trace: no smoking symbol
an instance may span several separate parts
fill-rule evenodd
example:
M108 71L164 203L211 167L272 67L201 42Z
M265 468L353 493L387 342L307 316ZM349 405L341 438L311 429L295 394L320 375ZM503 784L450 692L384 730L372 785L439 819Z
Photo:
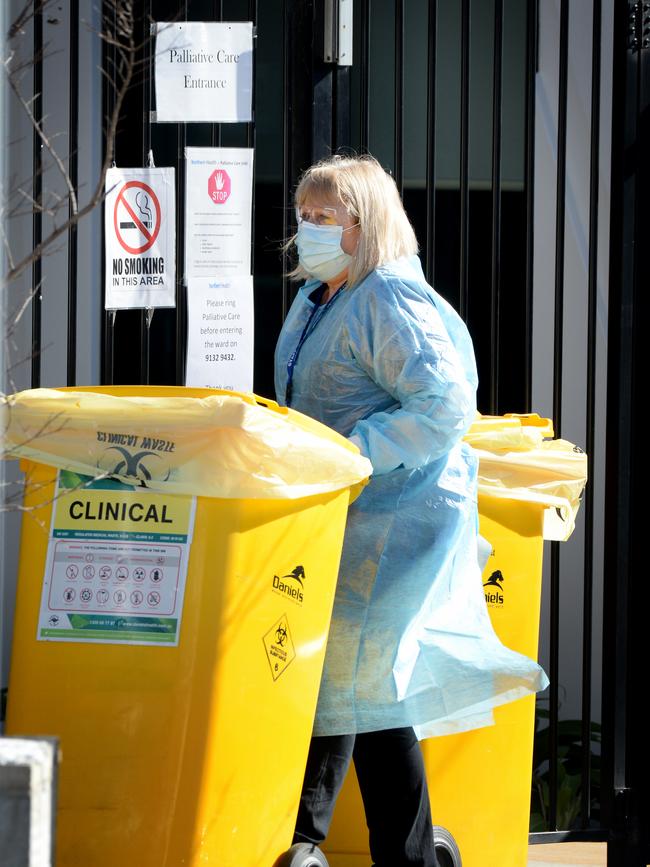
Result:
M208 180L208 193L211 200L216 204L222 204L227 201L231 193L231 180L227 172L222 169L218 169L211 174Z
M147 251L154 243L159 233L161 225L161 209L157 196L151 187L140 181L133 180L126 183L119 192L115 202L114 211L114 227L117 239L121 246L128 252L134 255L138 255Z

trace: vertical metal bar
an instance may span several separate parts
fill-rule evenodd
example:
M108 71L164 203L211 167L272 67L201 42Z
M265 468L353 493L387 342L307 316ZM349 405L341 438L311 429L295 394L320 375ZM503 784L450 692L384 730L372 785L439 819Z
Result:
M562 404L563 343L564 271L565 229L565 216L567 115L569 6L568 0L561 0L560 16L559 69L556 198L555 277L555 291L554 364L553 419L556 436L561 436Z
M501 238L501 176L502 76L503 6L503 0L495 0L494 15L493 65L492 172L492 222L491 277L491 312L490 333L491 337L490 372L490 412L495 415L498 411L499 347L499 296L501 271L500 264Z
M332 137L332 149L334 153L341 148L352 148L351 84L351 66L334 66L332 79L333 99Z
M436 117L436 53L438 0L430 0L429 7L428 30L427 69L427 153L426 176L426 260L425 264L427 279L431 285L435 285L435 139Z
M394 175L396 184L401 197L403 192L403 161L404 91L404 65L403 60L404 38L404 0L395 0L395 56L394 85L395 89L394 144Z
M185 363L187 312L186 296L187 290L183 253L184 249L184 228L185 164L186 128L184 123L178 123L176 132L177 154L176 189L177 230L176 235L176 258L177 266L176 289L176 384L183 385L185 381Z
M468 311L469 288L468 283L469 231L469 97L470 75L470 0L462 0L461 25L461 95L460 118L460 257L459 280L459 311L461 316L466 319Z
M360 153L367 153L369 146L369 75L370 53L370 6L371 0L362 0L361 9L361 24L360 67L359 71L360 87Z
M152 0L147 0L144 4L144 18L142 30L142 37L144 48L144 66L148 71L148 75L142 79L142 116L143 120L142 141L142 163L144 167L149 165L148 157L151 146L151 129L150 116L152 105L152 91L154 75L153 60L153 55L149 30L149 23L152 19ZM140 384L149 384L150 378L150 325L146 309L141 309L140 314Z
M561 0L560 13L557 161L556 198L555 279L554 332L553 422L556 436L561 436L562 421L563 344L564 282L565 214L567 113L569 8L568 0ZM549 787L549 812L552 829L557 825L558 735L559 691L559 617L560 613L559 598L559 543L554 541L551 545L550 642L550 723L549 738L550 760Z
M524 171L526 188L526 257L524 326L524 361L525 367L524 390L524 404L525 412L530 412L532 404L532 347L533 313L534 215L534 178L535 166L534 162L535 142L535 93L537 62L538 6L538 0L527 0L526 85L526 110L525 161Z
M325 72L320 71L314 75L311 101L312 107L312 120L311 131L312 147L309 161L313 163L330 155L332 151L333 141L333 120L335 116L334 102L335 92L334 83L336 79L335 71L336 67L329 66ZM294 115L294 132L296 118Z
M71 184L76 196L78 192L78 150L79 146L78 131L79 103L79 0L70 0L69 47L69 149L68 171ZM77 261L78 239L77 227L75 223L70 228L68 234L68 312L67 335L67 386L76 385L77 296L78 283L77 278ZM68 211L69 218L73 218L73 204L70 199Z
M253 68L252 83L253 89L252 100L253 112L251 122L247 124L247 147L254 149L253 157L254 161L253 169L255 178L256 169L255 158L256 132L255 100L256 90L255 84L256 78L256 56L255 41L258 12L257 0L249 0L248 9L249 19L253 25L254 44L253 55ZM256 185L253 180L252 191L252 201L251 205L253 218L251 221L251 273L255 274L255 203L256 197L255 193Z
M252 148L255 146L255 104L256 88L255 84L256 78L256 51L255 47L257 16L257 0L249 0L248 7L248 19L252 22L253 28L254 46L252 59L253 63L252 85L253 89L252 99L253 111L251 122L247 124L247 147Z
M588 300L587 369L586 435L585 442L587 454L593 461L595 446L596 362L596 338L598 241L600 98L602 6L601 0L593 0L591 96L589 233ZM583 828L588 828L591 815L591 689L593 594L593 542L594 498L593 485L587 485L584 496L585 524L584 557L582 695L582 763L581 798L581 823Z
M338 67L334 70L333 81L333 92L334 120L332 132L333 138L333 152L343 147L347 148L351 147L351 118L350 75L351 67Z
M289 5L292 0L283 0L283 65L282 69L283 81L283 163L282 172L283 240L286 241L289 237L290 195L290 152L291 134L290 98L289 89L290 85L289 26ZM289 260L287 251L283 249L282 260L282 319L285 320L289 307L289 282L287 277Z
M210 132L211 136L211 147L221 147L222 139L222 123L212 123ZM223 0L215 0L215 10L216 20L223 23ZM255 52L253 52L253 64L255 57ZM249 2L249 9L251 4Z
M222 141L222 123L212 123L210 131L211 136L210 143L212 147L221 147Z
M102 297L103 324L102 341L102 384L112 384L114 380L114 329L111 315L104 309L106 289L105 282L105 271L106 257L105 244L102 243L101 293ZM115 68L116 49L109 39L103 42L103 69L105 73L103 77L103 104L108 118L112 115L114 105L115 91L112 82L113 78L109 71ZM114 35L116 31L116 8L103 2L102 9L102 17L103 27L109 36ZM105 212L102 206L102 239L105 231ZM112 151L110 155L114 161L115 153L115 140L111 143ZM109 147L104 134L104 146Z
M282 184L283 188L283 226L285 238L290 238L295 224L291 204L293 184L307 167L314 161L315 155L322 156L330 152L322 149L331 145L332 127L331 101L327 103L327 95L331 73L313 52L313 44L319 44L323 33L319 28L319 3L314 0L285 0L283 48L283 91L284 151ZM285 316L292 297L289 281L285 280L283 284L283 312ZM283 263L285 274L289 260L286 256Z
M631 694L638 691L637 680L631 677L630 666L634 652L630 631L630 605L634 592L634 562L631 533L634 509L633 490L633 446L637 407L634 388L635 360L635 304L641 289L637 282L638 260L644 257L639 252L637 229L639 212L642 207L638 182L639 161L643 159L642 119L639 115L641 54L628 43L628 31L632 9L625 0L614 3L612 102L612 141L607 350L607 459L605 469L604 598L608 601L603 611L603 681L602 714L603 722L601 812L609 832L607 859L609 867L642 863L640 858L629 858L638 836L638 826L633 825L631 790L628 786L630 766L643 757L632 756L628 748L628 734L633 728Z
M628 332L627 358L621 354L621 373L627 381L621 433L627 452L626 459L631 470L627 490L623 489L626 502L619 504L626 519L623 528L625 535L620 541L626 546L627 574L620 576L627 585L627 605L620 622L628 635L624 667L628 688L626 699L627 728L622 733L628 758L623 789L616 793L626 836L626 857L620 864L633 865L650 862L650 842L648 816L650 801L647 773L650 768L647 732L645 695L636 685L646 679L645 651L647 640L650 594L646 580L647 486L645 478L646 446L644 423L647 388L644 372L647 365L646 335L650 309L646 288L650 281L650 261L645 251L650 227L650 170L647 156L650 150L650 2L644 0L636 4L636 98L634 106L635 138L632 157L625 168L634 170L632 274L631 293L622 307L624 327Z
M187 289L184 271L184 245L185 227L184 223L185 213L185 149L187 142L187 128L185 123L177 123L177 160L176 183L176 205L177 217L176 250L177 273L176 284L176 380L178 385L184 385L185 381L187 334ZM188 21L188 0L183 0L183 20Z
M42 259L39 255L32 265L32 342L31 365L31 386L36 389L41 383L41 349L42 337L41 333ZM33 111L35 123L40 126L43 121L43 13L42 3L34 7L33 24ZM43 173L42 144L35 129L32 135L32 165L33 171L32 194L34 205L32 219L32 246L36 248L42 241L42 215L40 208L42 197L42 179Z

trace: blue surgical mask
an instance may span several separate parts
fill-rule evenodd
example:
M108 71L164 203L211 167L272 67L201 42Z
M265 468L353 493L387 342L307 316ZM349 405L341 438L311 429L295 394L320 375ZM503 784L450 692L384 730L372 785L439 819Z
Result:
M326 225L318 226L306 221L301 221L298 226L296 241L300 265L312 276L323 281L327 281L338 275L348 267L353 257L342 250L341 241L344 228L338 225Z

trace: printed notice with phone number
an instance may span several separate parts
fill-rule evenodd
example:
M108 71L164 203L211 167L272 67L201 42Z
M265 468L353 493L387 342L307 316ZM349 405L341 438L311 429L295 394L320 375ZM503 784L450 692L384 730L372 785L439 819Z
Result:
M62 470L57 482L41 601L37 639L76 642L177 646L179 639L188 561L196 507L196 498L156 493L108 479L95 480Z
M253 351L254 341L253 278L244 275L225 279L193 278L188 281L188 329L186 379L186 386L215 388L245 392L253 391Z

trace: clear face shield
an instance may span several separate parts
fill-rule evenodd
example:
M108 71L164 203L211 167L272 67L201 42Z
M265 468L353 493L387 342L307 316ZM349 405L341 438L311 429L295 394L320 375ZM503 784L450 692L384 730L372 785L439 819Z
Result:
M295 209L297 224L308 223L318 226L334 226L339 225L338 216L339 208L323 206L318 206L296 205Z
M345 230L359 225L358 215L352 213L342 204L335 206L324 206L305 203L301 205L296 205L295 209L297 224L306 223L316 226L343 226ZM352 220L352 225L345 225Z

